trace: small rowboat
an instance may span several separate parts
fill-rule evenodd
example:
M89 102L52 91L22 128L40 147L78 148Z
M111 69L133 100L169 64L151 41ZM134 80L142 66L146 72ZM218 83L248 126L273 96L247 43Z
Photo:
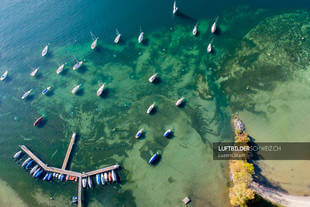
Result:
M92 43L91 45L91 49L94 50L95 49L97 45L98 37L96 38L95 39Z
M181 98L177 100L176 105L177 106L181 106L183 104L184 98L185 97L181 97Z
M8 74L8 71L7 70L1 75L0 80L2 81L6 79Z
M48 87L42 91L42 95L46 95L51 88L51 86Z
M52 173L49 173L48 176L47 180L50 181L52 178Z
M158 159L159 153L157 152L150 158L148 163L150 164L154 164L157 159Z
M19 159L21 157L22 153L22 151L19 151L15 153L13 157L15 159Z
M105 185L104 173L101 173L101 184L104 185Z
M30 76L35 77L39 69L39 67L35 68L30 74Z
M176 1L174 1L173 8L173 13L175 16L176 12L177 14L178 8L176 5Z
M107 182L108 182L108 173L106 171L104 174L104 181Z
M171 135L172 131L173 130L169 129L166 131L165 132L163 135L165 137L169 137Z
M28 158L23 162L21 166L24 167L27 163L31 161L31 158L30 157Z
M99 186L101 183L100 174L97 174L96 177L96 181Z
M143 41L144 36L144 32L140 32L138 39L138 43L142 43Z
M92 188L92 180L90 176L88 178L88 184L89 188Z
M149 114L152 112L155 106L154 102L153 104L148 107L150 108L148 108L146 113Z
M46 45L42 51L41 53L42 57L46 55L48 51L48 45Z
M58 74L59 74L63 71L64 67L65 64L60 65L57 69L56 72Z
M144 129L142 128L137 132L135 138L136 136L136 139L140 138L143 134Z
M119 43L121 36L121 35L118 31L117 29L116 32L117 35L114 40L114 43L117 44Z
M31 176L37 169L38 171L38 167L40 166L36 165L31 169L30 174Z
M35 177L37 173L41 170L40 166L33 174L32 176Z
M73 70L77 70L78 69L82 66L83 62L84 61L80 61L78 62L73 66Z
M104 90L105 84L102 84L98 90L97 91L97 96L101 96Z
M193 29L192 33L195 37L197 35L198 31L198 25L196 24Z
M27 91L22 95L21 99L23 100L27 98L30 94L32 90L33 89L31 89Z
M207 48L207 52L210 53L212 52L212 45L213 44L209 43Z
M113 180L111 171L109 172L108 173L108 178L109 182L112 182Z
M49 174L48 173L44 176L43 181L46 181L48 178Z
M112 170L112 178L113 182L117 182L117 176L114 170Z
M80 83L79 85L75 86L72 90L72 94L76 94L79 89L81 85Z
M38 126L41 121L43 120L43 116L40 117L35 121L33 125L36 126Z
M149 79L148 79L150 83L152 83L156 80L158 73L153 74Z
M87 178L83 178L82 181L82 187L85 188L87 187Z
M26 166L26 167L24 168L28 170L34 162L32 159Z

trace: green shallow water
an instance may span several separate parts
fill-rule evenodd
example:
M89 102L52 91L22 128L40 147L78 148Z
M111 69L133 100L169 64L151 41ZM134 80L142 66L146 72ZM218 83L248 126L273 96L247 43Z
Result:
M307 22L310 14L301 11L282 14L260 9L255 10L247 7L240 7L225 12L220 18L220 33L217 37L209 33L213 19L199 19L199 37L193 37L191 33L193 25L181 24L171 27L158 28L145 34L147 40L144 45L138 45L136 37L128 38L119 46L99 40L99 45L96 51L90 51L90 42L80 42L51 45L48 58L34 57L29 59L41 65L38 78L34 79L29 76L30 70L26 69L10 73L11 80L0 85L3 93L0 103L0 127L4 129L0 140L1 154L0 177L10 185L28 206L68 206L69 198L76 194L77 184L53 183L46 183L34 180L9 158L16 151L19 144L26 144L43 160L50 165L60 167L73 131L80 133L74 150L70 169L78 171L88 171L118 163L123 167L119 172L121 183L85 191L84 197L88 206L182 206L181 200L187 195L193 199L191 206L229 206L228 197L229 180L226 161L213 161L212 156L212 141L231 141L230 115L238 111L248 127L249 132L259 141L282 141L285 127L288 133L291 122L287 122L286 116L302 117L306 120L308 97L307 93L293 91L307 91L307 74L308 41ZM308 192L307 184L299 188L300 181L294 178L291 185L282 186L292 193L304 194ZM299 137L303 141L308 141L305 124L291 127L298 130L290 136ZM154 152L160 152L162 157L157 166L149 166L147 162ZM41 128L34 128L31 123L42 114L46 115L46 124ZM77 71L71 70L74 63L73 55L79 59L85 59L85 65ZM283 183L288 175L277 181L278 174L269 175L270 166L266 168L265 176L272 181ZM98 98L95 93L102 83L106 83L107 90L105 97ZM33 97L27 101L21 101L20 97L28 88L33 88ZM147 79L157 71L161 80L159 84L150 84ZM182 96L186 98L185 108L175 108L175 101ZM142 126L146 132L145 138L136 141L135 134ZM162 136L167 128L172 128L175 136L169 140ZM150 116L145 113L151 103L156 103L156 113ZM56 69L63 62L67 62L63 75L56 75ZM77 95L71 94L72 87L82 83L82 91ZM213 41L215 54L207 54L206 48L210 41ZM48 86L54 87L47 97L39 93ZM303 29L281 35L285 31L293 28L296 22L300 23L295 27ZM302 168L295 163L295 171L289 176L296 176ZM25 49L24 54L38 56L37 52ZM306 39L303 44L299 41L303 35ZM290 50L294 46L301 44L300 47ZM295 105L300 111L291 109ZM48 200L51 195L56 200ZM266 28L266 22L271 24Z

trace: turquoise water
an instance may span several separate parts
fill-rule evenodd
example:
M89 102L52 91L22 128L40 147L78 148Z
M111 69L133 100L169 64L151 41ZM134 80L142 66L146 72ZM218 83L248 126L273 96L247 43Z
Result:
M76 195L77 184L59 183L46 183L34 180L10 158L20 144L28 145L44 162L57 167L61 166L72 132L77 131L80 135L74 152L70 170L88 171L118 163L123 167L119 172L121 183L86 191L84 196L87 206L181 206L184 196L192 197L192 206L229 206L227 161L212 161L211 142L232 140L230 114L237 111L249 126L249 132L259 140L264 140L270 133L261 133L267 127L261 125L268 120L272 120L274 130L271 139L278 141L282 140L282 130L291 124L286 122L276 125L277 120L284 120L288 114L292 115L289 104L284 104L294 92L279 91L279 102L271 102L278 88L284 89L283 85L292 84L292 89L301 90L307 86L308 23L309 15L306 11L294 13L295 9L308 7L304 1L292 3L282 1L280 9L276 3L269 5L263 1L246 6L246 1L213 3L204 1L178 2L183 15L175 18L171 13L172 2L164 1L133 2L117 1L99 1L33 2L5 1L0 8L0 56L1 63L0 71L9 70L8 80L0 84L0 126L3 130L0 137L0 179L6 182L17 194L6 195L0 190L1 201L7 196L13 200L18 196L22 201L20 206L67 206L72 195ZM296 113L296 119L302 116L308 101L307 94L297 94L302 106ZM160 152L163 158L155 168L148 165L147 161L154 152ZM292 185L285 186L290 193L307 194L307 186L297 188L294 184L299 182L292 180ZM217 16L219 16L220 34L216 36L210 34L210 27ZM43 113L47 120L43 128L33 128L33 121ZM307 141L306 126L293 126L298 133L293 135ZM96 52L90 50L91 38L90 31L100 38ZM156 85L148 83L148 77L157 71L162 82ZM74 57L85 60L84 66L77 71L73 71ZM102 83L106 83L107 93L100 99L95 93ZM113 45L116 27L122 34L123 42L119 45ZM137 39L141 27L145 33L146 45L137 45ZM31 100L23 101L19 97L30 88L34 88ZM175 101L182 96L186 98L185 108L175 108ZM140 140L133 138L140 127L146 130L146 137ZM151 103L156 103L157 111L151 116L144 113ZM198 20L200 33L199 37L192 37L191 30ZM162 137L163 131L173 128L174 136L171 140ZM82 83L81 93L76 96L71 94L72 87ZM42 58L40 52L48 42L50 50L47 57ZM65 72L61 75L56 74L56 68L66 61ZM40 69L37 79L30 77L29 73L38 65ZM53 86L49 96L42 96L40 91L49 86ZM206 48L212 40L215 53L207 55ZM286 32L295 25L297 32ZM278 177L276 173L269 178L274 180ZM290 51L288 45L296 47ZM51 195L55 200L48 200ZM307 37L301 42L302 36ZM288 177L283 177L281 183ZM278 47L277 53L273 52ZM287 62L280 61L284 58Z

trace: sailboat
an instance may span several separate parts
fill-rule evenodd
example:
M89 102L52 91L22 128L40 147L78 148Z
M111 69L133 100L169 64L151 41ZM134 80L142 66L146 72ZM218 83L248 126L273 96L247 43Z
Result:
M208 44L207 51L209 53L213 52L212 51L212 44L211 42Z
M8 71L7 70L1 75L0 80L2 81L6 79L8 74Z
M215 34L214 33L216 32L217 26L218 17L217 17L211 28L211 33Z
M27 98L30 94L32 90L33 89L31 89L27 91L22 95L21 99L23 100Z
M77 61L77 63L73 66L73 70L77 70L78 69L82 66L83 62L84 61Z
M155 107L155 103L152 104L152 106L151 104L147 110L147 114L150 114L153 110Z
M43 120L43 116L41 116L37 119L36 120L33 125L34 126L38 126L41 121Z
M57 69L56 72L58 74L59 74L63 71L65 64L60 65Z
M142 43L143 41L144 36L144 32L142 30L140 26L140 33L138 37L138 43Z
M177 106L181 106L184 100L184 97L181 97L181 98L177 100L176 105Z
M46 95L51 88L51 86L48 87L42 91L42 95Z
M198 24L196 24L193 29L192 33L195 37L197 35L198 31Z
M72 90L72 94L76 94L79 89L81 85L80 83L79 85L75 86Z
M100 38L96 37L95 36L91 31L90 33L92 37L93 41L91 45L91 49L94 50L96 48L98 39Z
M48 51L48 45L46 45L42 51L41 54L43 58L44 55L45 57Z
M156 80L158 73L153 74L149 79L148 79L150 83L152 83Z
M116 30L116 36L114 40L114 43L117 44L119 43L121 36L121 35L117 29Z
M176 5L176 1L174 1L173 6L173 14L175 15L178 11L178 7Z
M105 84L102 84L98 90L97 91L97 96L101 96L104 90Z
M30 74L30 76L35 77L39 69L39 67L35 68Z
M135 138L137 139L141 137L143 134L144 129L142 127L136 134Z

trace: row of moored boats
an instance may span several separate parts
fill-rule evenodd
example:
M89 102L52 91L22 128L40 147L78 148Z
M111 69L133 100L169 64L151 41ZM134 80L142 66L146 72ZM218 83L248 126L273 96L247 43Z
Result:
M95 176L95 180L97 185L105 185L109 183L114 183L119 181L119 178L115 170L112 170L107 172L96 174ZM85 188L93 188L93 180L92 176L90 176L82 178L82 187Z

